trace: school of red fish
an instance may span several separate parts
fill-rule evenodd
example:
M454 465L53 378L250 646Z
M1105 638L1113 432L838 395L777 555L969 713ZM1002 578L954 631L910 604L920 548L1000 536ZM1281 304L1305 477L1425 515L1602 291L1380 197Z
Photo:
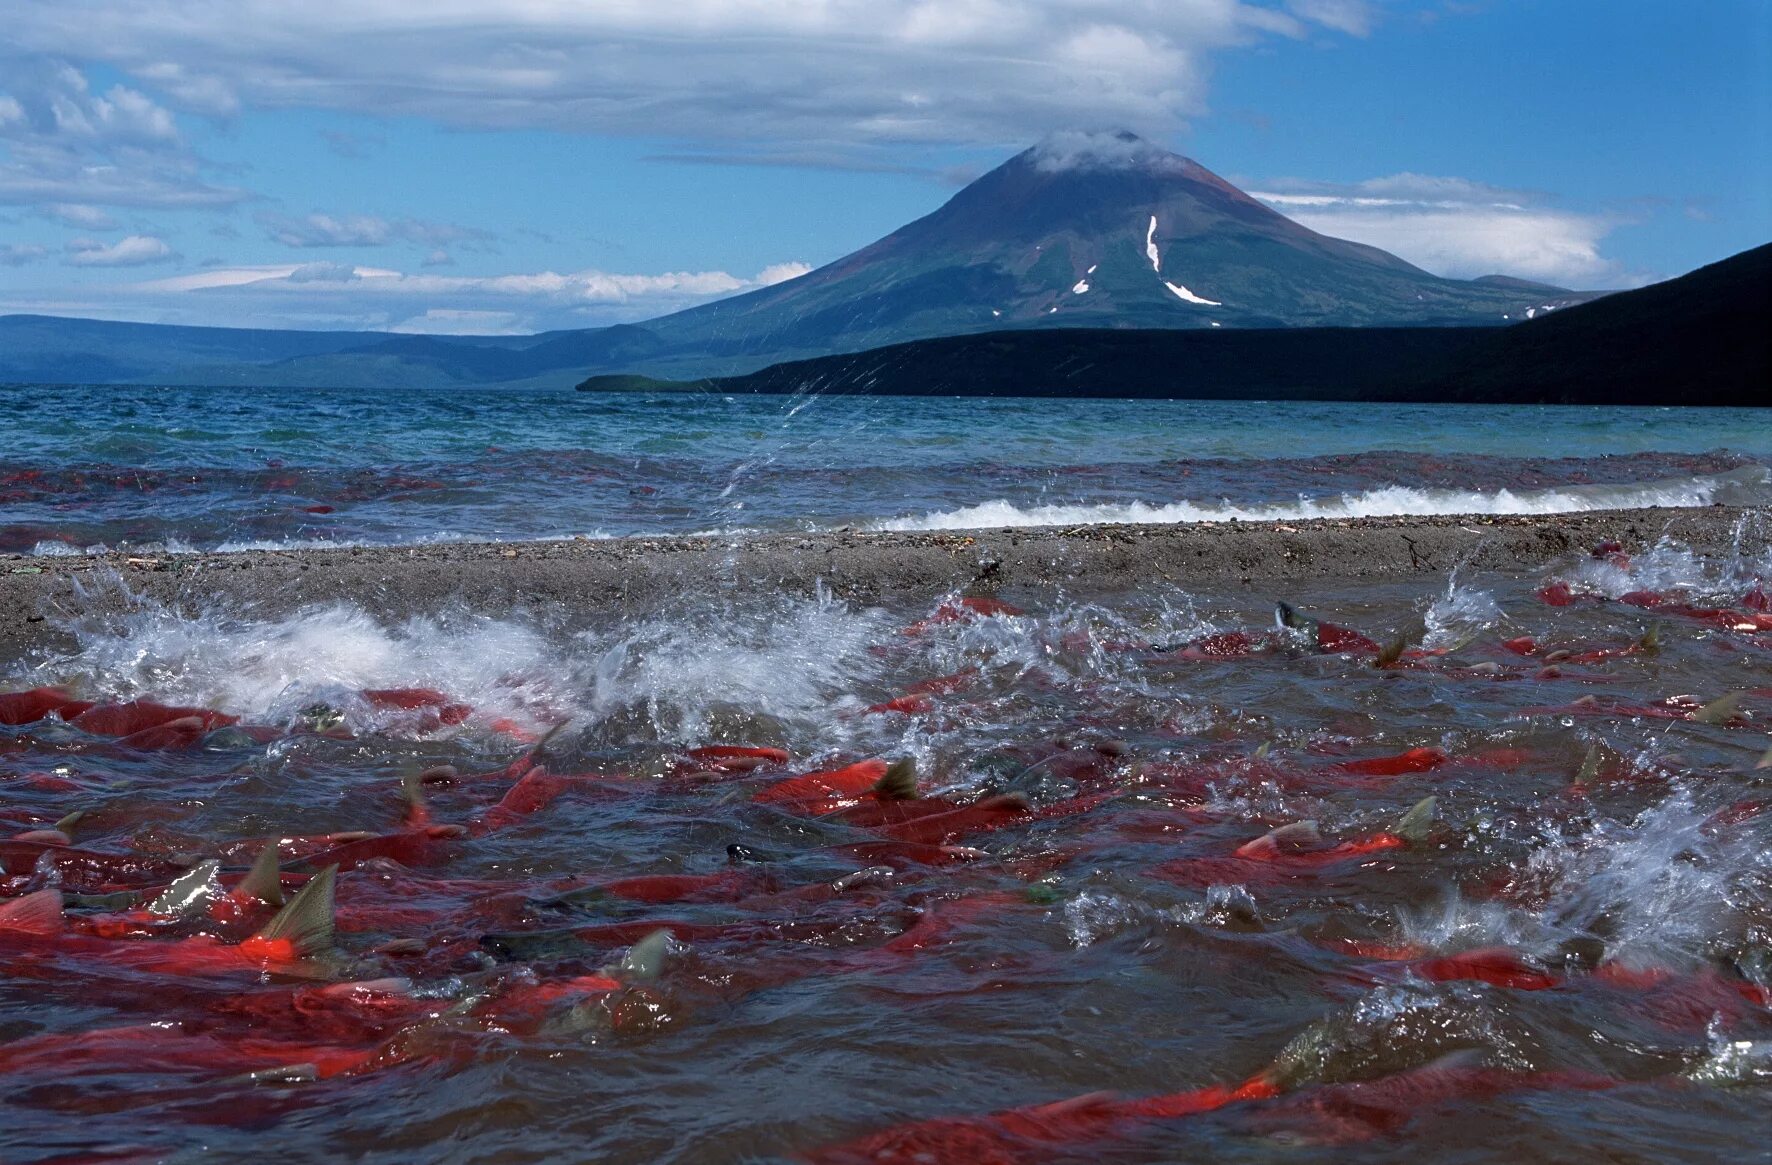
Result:
M1598 1111L1664 1112L1663 1148L1699 1113L1722 1151L1752 1153L1772 1073L1772 878L1772 601L1751 571L1669 585L1610 542L1548 577L1496 582L1509 605L1471 613L1369 598L1335 607L1278 603L1270 621L1200 620L1176 639L1116 607L954 594L868 630L860 689L812 709L751 713L710 700L691 740L630 704L489 709L434 686L359 688L281 716L157 699L70 671L0 693L0 1112L0 1161L159 1161L275 1129L282 1158L332 1160L340 1149L303 1123L366 1094L406 1098L355 1136L391 1156L544 1159L562 1142L512 1140L525 1130L595 1120L572 1140L597 1159L978 1162L1235 1158L1250 1145L1482 1144L1511 1126L1522 1161L1604 1143ZM453 1080L533 1079L553 1064L575 1082L556 1100L450 1122L423 1108ZM1573 1110L1597 1124L1561 1145L1533 1122ZM723 1027L769 1052L749 1059L710 1039ZM689 1119L707 1089L721 1090L717 1116Z

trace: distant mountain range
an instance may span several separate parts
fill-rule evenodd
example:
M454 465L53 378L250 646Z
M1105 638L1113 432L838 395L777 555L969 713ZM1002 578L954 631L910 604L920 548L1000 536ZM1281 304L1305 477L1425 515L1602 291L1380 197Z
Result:
M1647 288L1616 294L1511 327L1065 330L1015 331L917 341L859 353L783 363L747 375L672 384L629 375L596 375L579 386L585 391L681 389L728 393L805 392L914 395L1071 396L1219 399L1764 406L1772 403L1772 244Z
M591 372L631 372L690 377L743 373L788 359L850 352L921 339L998 331L1066 328L1211 329L1502 325L1596 297L1501 275L1466 282L1436 277L1382 250L1317 234L1277 213L1195 162L1126 134L1059 136L1022 153L967 186L937 211L852 254L793 280L635 325L514 337L464 337L193 328L28 316L0 317L0 380L384 387L404 389L490 385L567 386Z

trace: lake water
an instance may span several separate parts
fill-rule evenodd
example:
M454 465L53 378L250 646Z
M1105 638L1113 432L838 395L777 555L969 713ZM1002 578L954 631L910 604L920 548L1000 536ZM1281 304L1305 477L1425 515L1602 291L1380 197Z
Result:
M855 527L896 529L1394 513L1521 512L1772 499L1759 465L1772 463L1772 428L1761 411L1109 401L532 393L432 393L416 396L362 390L176 389L107 386L0 387L0 552L66 553L96 546L226 548L313 543L392 544L416 541Z

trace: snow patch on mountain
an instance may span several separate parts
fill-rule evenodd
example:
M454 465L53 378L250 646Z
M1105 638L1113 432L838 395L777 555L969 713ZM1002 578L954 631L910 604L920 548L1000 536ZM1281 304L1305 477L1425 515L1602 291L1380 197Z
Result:
M1178 297L1190 303L1208 306L1222 306L1221 301L1216 301L1199 296L1194 293L1185 286L1170 282L1165 282L1165 286Z

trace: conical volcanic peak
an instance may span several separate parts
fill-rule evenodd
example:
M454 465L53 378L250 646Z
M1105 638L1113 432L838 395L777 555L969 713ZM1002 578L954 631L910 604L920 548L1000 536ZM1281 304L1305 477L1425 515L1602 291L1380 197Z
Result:
M972 182L937 210L844 258L792 281L649 323L669 347L698 348L711 358L749 364L799 355L855 350L915 339L1012 327L1158 327L1162 328L1496 324L1573 303L1583 297L1497 281L1470 282L1438 278L1380 249L1319 234L1289 220L1197 162L1127 132L1057 132Z

